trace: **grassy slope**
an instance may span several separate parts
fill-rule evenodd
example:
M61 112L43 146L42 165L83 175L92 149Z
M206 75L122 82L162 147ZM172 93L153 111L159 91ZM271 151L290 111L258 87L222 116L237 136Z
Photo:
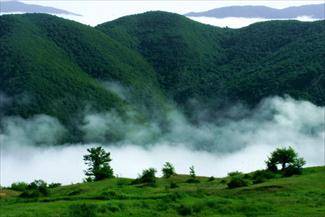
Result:
M233 100L240 100L253 105L266 96L289 94L296 98L307 99L315 103L324 105L325 67L324 63L325 43L325 21L319 21L311 23L292 21L275 21L258 23L241 29L233 30L225 28L224 29L198 23L179 15L163 12L150 12L142 14L129 16L99 25L97 28L104 32L113 38L131 48L138 50L153 66L158 74L159 81L165 89L178 103L182 104L193 98L210 101L220 99L224 102L226 96Z
M231 190L226 189L226 185L221 183L221 179L216 179L210 183L206 177L199 177L201 182L197 184L186 184L187 176L177 176L168 180L159 178L157 187L143 187L127 185L131 180L121 178L91 183L70 185L52 189L49 197L29 201L17 198L16 192L2 192L3 197L0 201L2 217L15 216L33 217L42 216L54 217L63 216L68 216L74 205L87 204L92 209L96 209L98 216L165 216L180 216L181 207L186 210L192 210L192 216L228 216L237 217L246 216L301 217L323 217L325 213L325 167L305 168L303 175L287 178L273 179L263 183ZM179 184L178 188L170 189L168 187L171 180ZM4 193L9 194L4 197Z

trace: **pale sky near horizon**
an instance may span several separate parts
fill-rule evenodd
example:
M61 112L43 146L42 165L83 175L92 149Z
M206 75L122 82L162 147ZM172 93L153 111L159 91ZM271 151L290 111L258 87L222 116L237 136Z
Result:
M258 0L252 1L227 1L217 0L213 1L187 0L163 0L165 1L149 0L140 1L136 0L130 1L125 0L115 1L107 1L103 0L99 1L81 0L49 0L45 1L41 0L29 0L21 2L32 4L55 7L83 15L79 17L67 15L59 15L59 16L93 26L104 22L113 20L123 16L149 11L158 10L183 14L194 11L196 12L209 10L216 8L234 5L262 5L277 8L283 8L293 6L298 6L308 4L315 4L324 3L324 1L294 1L290 0L284 1L280 0L272 1L262 1ZM192 19L205 23L218 26L228 26L234 28L238 28L259 21L265 21L265 19L253 18L227 18L219 19L213 18L199 17ZM306 18L302 18L299 20L312 21L312 19Z

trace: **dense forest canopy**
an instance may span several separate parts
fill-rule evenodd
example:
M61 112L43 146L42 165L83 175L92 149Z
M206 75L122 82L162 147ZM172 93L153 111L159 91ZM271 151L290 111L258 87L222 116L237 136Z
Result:
M86 110L103 111L113 110L122 115L131 111L137 111L136 119L140 121L158 117L163 120L165 113L171 105L182 109L190 118L198 107L210 110L219 109L230 104L240 102L253 107L266 97L277 95L282 96L287 94L297 99L304 99L319 105L325 105L325 21L308 22L290 21L273 21L257 23L241 29L220 28L198 23L180 15L163 12L149 12L142 14L129 16L105 23L93 28L79 23L44 14L0 15L0 95L1 99L0 116L17 115L27 118L37 114L46 114L58 118L61 122L70 127L73 134L78 134L72 126L78 122L78 116ZM127 93L121 97L121 89Z

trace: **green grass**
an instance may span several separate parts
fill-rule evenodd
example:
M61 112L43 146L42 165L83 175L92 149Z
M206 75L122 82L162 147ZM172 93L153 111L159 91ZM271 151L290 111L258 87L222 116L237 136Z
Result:
M303 175L286 178L277 178L269 180L263 183L229 190L221 178L210 181L208 177L199 177L200 183L185 183L189 176L179 175L167 179L159 178L155 187L146 187L138 185L130 185L131 179L118 178L90 183L77 184L50 189L50 196L33 199L22 199L17 192L2 190L0 203L1 209L1 217L32 216L64 217L83 216L137 216L141 217L150 216L212 216L251 217L256 216L291 217L324 217L325 211L325 167L304 168ZM169 187L171 182L175 182L178 187L174 188Z

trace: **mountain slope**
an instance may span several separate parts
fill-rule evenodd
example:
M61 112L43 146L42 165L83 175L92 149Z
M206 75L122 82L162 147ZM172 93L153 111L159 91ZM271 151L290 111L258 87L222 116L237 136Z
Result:
M121 114L130 111L137 113L137 118L142 121L151 118L163 120L170 104L182 109L194 122L198 110L205 114L208 121L213 121L211 114L216 114L219 108L229 104L233 105L238 102L254 106L267 96L290 94L294 98L308 100L318 105L325 105L325 67L324 63L325 45L325 21L311 22L285 21L275 21L259 23L240 29L219 28L199 23L180 15L163 12L150 12L142 14L129 16L100 25L95 28L53 16L42 14L8 15L0 16L0 109L0 115L17 115L27 118L39 113L57 117L63 124L76 128L86 110L99 112L114 110Z
M112 91L107 90L103 84L104 81L118 82L119 84L132 87L132 100L157 106L163 103L163 98L157 86L156 78L152 69L141 56L121 45L102 33L90 27L74 22L43 14L27 14L25 15L1 16L0 21L1 30L0 37L1 72L0 77L3 82L0 89L5 94L12 97L16 95L15 105L8 108L7 114L17 114L27 117L33 114L42 113L54 116L65 122L70 118L67 114L73 114L84 109L87 103L95 109L104 110L115 109L122 110L127 103ZM23 102L19 99L22 94L28 96L29 100L27 104L19 106Z
M227 28L223 29L201 24L179 15L162 12L149 12L143 14L124 17L114 21L102 24L96 27L111 37L131 48L135 49L145 57L153 66L158 74L159 81L169 95L177 102L182 105L194 99L198 100L206 105L219 100L223 103L228 100L232 101L241 101L253 105L265 97L272 95L279 95L290 94L294 97L306 99L321 105L325 104L324 89L324 77L325 69L323 61L325 42L325 34L324 21L309 23L294 21L277 21L260 23L237 30ZM306 84L301 84L303 78L307 78ZM311 87L308 83L316 84Z
M157 72L159 81L166 92L178 102L184 103L191 97L195 96L199 98L204 96L204 90L200 90L207 81L211 80L207 75L209 71L214 71L217 64L222 63L222 54L219 41L226 30L219 29L192 21L180 15L161 12L149 12L147 13L124 17L117 20L100 25L97 28L127 46L140 52L152 65Z

